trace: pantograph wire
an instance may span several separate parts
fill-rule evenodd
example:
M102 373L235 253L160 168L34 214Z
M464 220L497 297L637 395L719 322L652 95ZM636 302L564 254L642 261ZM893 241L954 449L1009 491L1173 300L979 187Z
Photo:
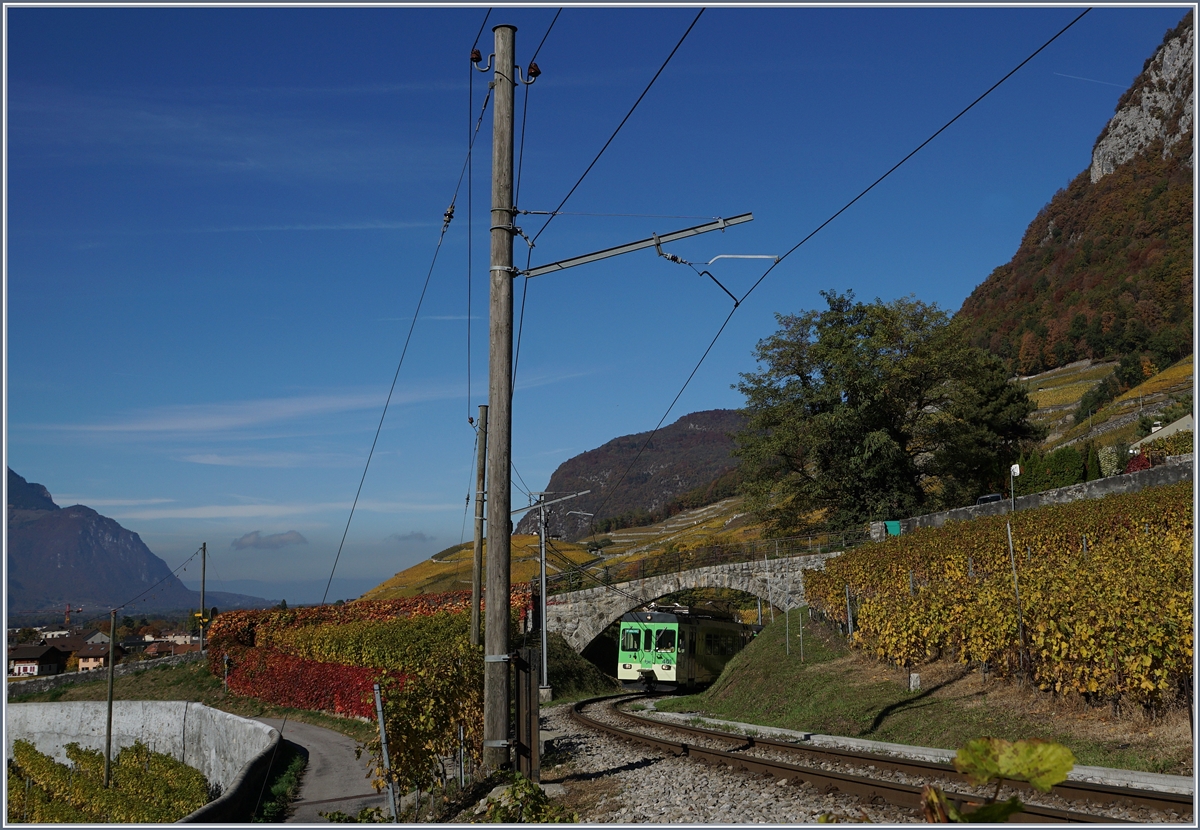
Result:
M735 300L735 305L704 352L655 428L650 433L617 483L594 513L598 515L616 489L628 474L664 422L721 335L735 312L749 296L784 259L804 244L869 192L991 93L1072 27L1090 11L1090 6L1071 21L1000 79L882 175L797 243L768 267L764 273L739 300ZM596 534L595 518L593 517L590 535L594 538Z

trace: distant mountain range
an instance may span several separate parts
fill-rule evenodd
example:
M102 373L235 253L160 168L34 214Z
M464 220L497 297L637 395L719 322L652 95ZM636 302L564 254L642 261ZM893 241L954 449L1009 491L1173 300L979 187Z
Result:
M972 342L1004 358L1015 372L1026 375L1065 365L1082 358L1145 357L1144 370L1162 369L1192 352L1194 104L1193 15L1192 11L1172 30L1118 103L1115 114L1095 142L1091 166L1058 192L1031 222L1013 259L993 272L964 302L958 315L969 319Z
M10 468L7 472L8 500L7 525L7 608L9 614L61 609L68 605L84 608L87 613L133 601L125 606L128 613L179 611L199 608L199 593L188 589L161 558L151 552L137 534L82 504L60 509L44 486L28 482ZM273 603L260 597L224 592L206 591L205 604L223 609L268 606Z
M734 445L730 435L743 427L743 417L739 411L718 409L689 414L651 436L646 432L617 437L598 448L569 459L555 470L546 489L561 495L588 490L592 492L552 508L548 522L550 533L574 541L588 534L593 519L579 515L567 515L569 510L593 514L595 523L616 522L616 527L650 523L655 514L686 495L703 487L696 500L708 503L703 497L707 487L737 468L737 460L730 455ZM536 532L538 517L531 511L518 523L515 533L527 534ZM711 502L730 493L710 497Z

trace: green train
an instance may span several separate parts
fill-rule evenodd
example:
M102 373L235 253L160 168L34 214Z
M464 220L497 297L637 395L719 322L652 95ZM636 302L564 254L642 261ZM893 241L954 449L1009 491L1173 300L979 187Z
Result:
M626 613L620 620L618 648L617 677L626 687L639 686L651 690L689 689L714 681L720 674L728 661L751 641L762 627L693 614L683 607L666 611L652 608Z

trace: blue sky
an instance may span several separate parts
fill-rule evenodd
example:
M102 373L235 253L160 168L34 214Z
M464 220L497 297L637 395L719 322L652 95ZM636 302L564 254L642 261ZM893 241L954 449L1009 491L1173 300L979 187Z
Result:
M487 8L7 8L6 462L25 478L45 484L60 505L83 503L121 521L173 567L208 542L210 587L314 602L324 590L489 79L468 69L468 55ZM1080 8L710 8L564 210L582 215L559 215L536 242L534 265L748 211L756 221L668 247L684 258L783 253L1080 13ZM818 307L823 288L888 299L911 294L952 311L993 268L1009 260L1034 214L1090 162L1090 149L1120 96L1185 8L1097 8L876 189L786 260L739 309L666 422L696 410L739 406L738 373L753 370L753 345L774 330L774 314ZM732 305L711 281L645 251L529 281L514 402L515 506L571 456L657 424ZM466 419L486 400L490 108L473 159L472 211L464 180L346 541L331 597L352 596L464 537L464 498L473 486L473 432ZM536 59L543 74L529 90L518 208L548 211L562 200L696 15L696 8L564 9ZM479 42L486 57L495 23L516 24L518 63L524 66L554 17L556 7L495 9ZM739 296L763 273L761 260L722 260L711 270ZM531 237L546 219L532 214L519 220Z

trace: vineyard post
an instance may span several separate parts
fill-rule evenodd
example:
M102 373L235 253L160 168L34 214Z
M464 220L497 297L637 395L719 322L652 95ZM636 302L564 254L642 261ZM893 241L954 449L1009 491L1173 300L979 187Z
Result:
M381 742L382 757L388 794L388 801L393 823L397 823L399 819L397 813L394 789L390 773L390 762L388 750L385 724L379 683L374 683L373 687L376 710Z
M108 659L107 712L104 769L104 787L108 789L111 785L111 749L112 727L113 693L115 658L116 608L111 610L110 621Z
M785 626L785 655L790 657L790 613L791 599L790 595L791 589L790 571L789 578L784 589L784 604Z
M460 791L465 789L465 751L464 726L461 722L458 727L459 755L459 785Z
M908 576L910 596L915 596L915 587L913 570L909 568Z
M846 583L845 590L847 617L847 637L851 637L853 633L853 621L851 603L851 599L850 586Z
M773 594L769 568L766 554L764 552L764 568L767 570L765 575L768 589L768 601L772 624L774 621L774 615Z
M1018 618L1019 652L1022 668L1025 669L1025 635L1017 574L1011 528L1011 523L1006 523L1008 543L1014 583L1014 591L1016 599L1016 606Z

